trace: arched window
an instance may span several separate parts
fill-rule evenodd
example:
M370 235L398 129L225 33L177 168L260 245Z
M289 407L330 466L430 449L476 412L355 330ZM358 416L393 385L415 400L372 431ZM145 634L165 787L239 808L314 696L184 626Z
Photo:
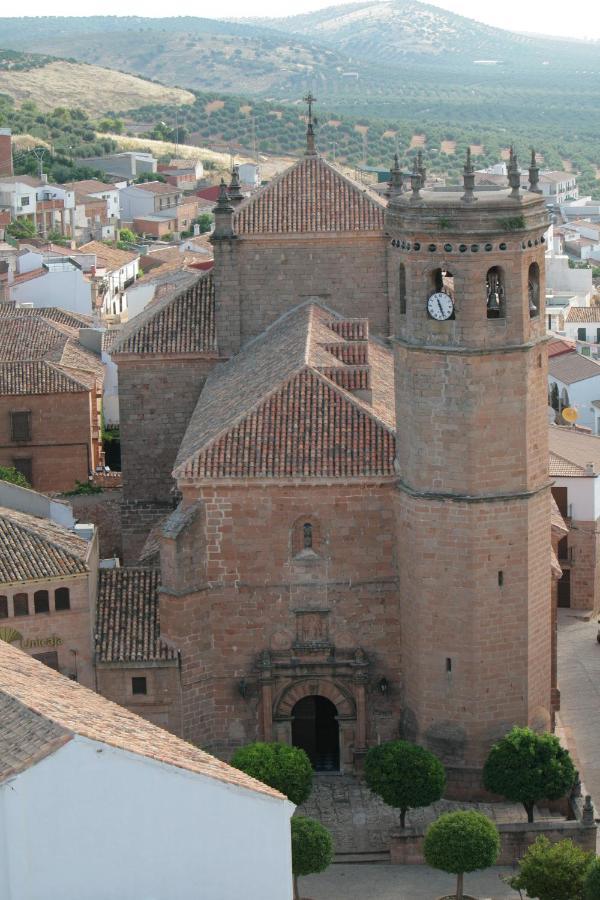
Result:
M505 298L504 279L502 270L499 267L495 266L489 269L486 276L486 298L487 318L492 319L505 318L506 313L505 306Z
M69 589L65 587L62 587L55 590L55 610L57 611L70 610L70 594Z
M34 610L36 614L41 613L47 613L50 611L49 602L49 593L45 590L39 590L34 593Z
M400 264L399 269L398 309L400 314L406 314L406 272L404 264Z
M530 264L528 274L528 292L529 314L531 318L538 316L540 311L540 272L538 264L534 262Z
M14 594L13 600L14 612L14 616L26 616L29 614L28 595L25 593Z
M0 595L0 619L7 618L8 616L8 598L4 595Z
M313 527L311 523L304 523L303 528L303 549L313 549Z

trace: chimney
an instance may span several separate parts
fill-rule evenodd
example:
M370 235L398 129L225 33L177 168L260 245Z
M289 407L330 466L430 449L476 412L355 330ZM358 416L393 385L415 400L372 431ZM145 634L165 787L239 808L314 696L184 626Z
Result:
M6 128L0 128L0 177L5 176L11 176L15 173L13 171L12 148L12 139L11 130Z
M594 465L592 462L588 462L585 467L585 471L587 476L595 476Z

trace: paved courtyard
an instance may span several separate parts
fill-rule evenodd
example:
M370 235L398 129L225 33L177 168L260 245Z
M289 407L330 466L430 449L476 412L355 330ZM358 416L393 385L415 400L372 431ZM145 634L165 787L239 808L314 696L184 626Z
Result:
M598 813L600 806L600 646L595 639L598 626L595 616L589 621L585 621L585 613L579 613L575 610L561 609L559 613L558 678L561 700L560 722L564 729L570 747L575 749L576 762L588 792L592 795Z
M432 900L452 892L455 887L455 878L422 866L368 865L334 865L323 874L299 879L300 895L307 900ZM513 900L519 896L502 882L499 876L510 874L511 870L507 868L496 868L465 876L465 891L472 896L487 900Z

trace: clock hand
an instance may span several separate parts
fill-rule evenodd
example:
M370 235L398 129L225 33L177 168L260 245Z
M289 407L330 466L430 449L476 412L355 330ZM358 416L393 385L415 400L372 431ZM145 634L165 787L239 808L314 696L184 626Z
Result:
M440 299L438 297L437 302L438 306L441 314L444 315L444 311L442 307Z

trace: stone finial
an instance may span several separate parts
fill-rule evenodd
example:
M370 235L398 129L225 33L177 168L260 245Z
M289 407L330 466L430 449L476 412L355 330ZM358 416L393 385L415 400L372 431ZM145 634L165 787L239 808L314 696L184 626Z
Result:
M519 169L517 155L514 150L514 148L511 144L510 152L510 156L508 168L508 180L511 191L510 197L514 199L521 199L520 187L521 181L521 173Z
M418 159L415 157L413 168L410 178L412 193L411 198L411 202L419 201L422 199L420 195L420 190L422 186L421 180L421 176L419 172Z
M472 203L477 199L474 193L475 179L475 174L472 162L471 149L468 145L465 164L463 168L463 182L465 191L461 199L466 203Z
M304 101L308 106L308 117L306 141L307 141L305 156L315 156L317 155L315 143L314 129L313 124L312 105L317 101L310 91L304 99Z
M388 183L388 190L387 194L389 197L393 197L401 193L403 188L403 178L399 163L398 155L397 152L394 156L394 163L390 170L390 179Z
M591 795L587 794L585 797L584 804L582 810L582 823L585 825L590 826L594 825L594 807L592 801Z
M423 155L422 150L419 149L417 153L417 169L421 178L421 186L424 187L426 179L427 170L423 163Z
M215 225L212 237L214 239L228 238L233 236L233 220L234 208L231 204L225 181L221 178L219 193L217 203L213 209L215 221Z
M542 190L539 187L539 167L537 164L535 148L531 148L531 159L528 172L529 174L529 192L542 194Z
M235 206L239 205L244 198L241 188L239 176L239 165L234 165L232 170L230 183L227 190L230 202Z

